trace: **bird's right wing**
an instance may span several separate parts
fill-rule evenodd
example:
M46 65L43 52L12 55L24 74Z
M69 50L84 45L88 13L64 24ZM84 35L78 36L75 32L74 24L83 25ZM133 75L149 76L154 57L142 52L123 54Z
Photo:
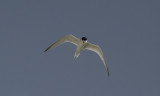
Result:
M103 53L101 49L98 45L90 44L92 43L87 43L85 47L85 49L87 49L97 53L103 62L107 70L108 74L109 77L109 69L105 60Z
M66 42L69 42L74 44L77 45L80 43L80 39L79 39L76 37L72 35L67 35L62 38L58 40L47 48L44 52L45 52L50 49L60 45Z

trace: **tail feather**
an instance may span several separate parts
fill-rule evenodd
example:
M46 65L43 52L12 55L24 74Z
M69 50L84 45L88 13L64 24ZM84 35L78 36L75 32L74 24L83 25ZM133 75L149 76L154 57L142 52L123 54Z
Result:
M78 58L78 57L80 54L75 53L74 58Z

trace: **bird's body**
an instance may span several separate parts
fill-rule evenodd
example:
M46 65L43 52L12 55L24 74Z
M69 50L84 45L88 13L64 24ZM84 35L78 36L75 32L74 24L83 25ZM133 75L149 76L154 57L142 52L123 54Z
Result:
M100 47L97 45L92 44L87 42L87 38L86 37L82 37L82 39L80 39L72 35L67 35L65 36L54 43L48 47L45 51L45 52L52 48L56 47L66 42L68 42L72 43L77 46L77 47L74 57L76 58L81 54L79 53L85 49L87 49L95 52L99 55L105 66L107 70L108 74L109 77L109 70L105 60L104 57L103 53Z
M80 42L77 46L77 47L74 57L77 58L80 54L80 52L84 49L86 44L87 44L86 41L84 42Z

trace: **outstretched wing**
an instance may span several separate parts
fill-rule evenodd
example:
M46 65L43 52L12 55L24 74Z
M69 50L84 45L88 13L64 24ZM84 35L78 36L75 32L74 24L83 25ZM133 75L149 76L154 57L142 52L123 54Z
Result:
M101 49L98 45L90 44L92 43L87 43L85 47L85 49L86 49L96 52L99 56L103 62L107 70L108 74L109 77L109 69L105 60L103 53Z
M62 38L58 40L47 48L44 52L45 52L50 49L58 46L66 42L68 42L72 43L76 45L78 45L80 41L81 40L76 37L72 35L68 35L66 36L65 36Z

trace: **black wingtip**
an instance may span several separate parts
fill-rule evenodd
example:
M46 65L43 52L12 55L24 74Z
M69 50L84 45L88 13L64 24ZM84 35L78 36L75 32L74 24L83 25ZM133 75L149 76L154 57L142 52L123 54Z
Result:
M109 76L109 71L108 73L108 78Z
M45 52L49 49L47 49L43 52Z
M44 52L48 51L50 48L49 46Z
M109 72L109 69L107 67L108 78L110 74Z

